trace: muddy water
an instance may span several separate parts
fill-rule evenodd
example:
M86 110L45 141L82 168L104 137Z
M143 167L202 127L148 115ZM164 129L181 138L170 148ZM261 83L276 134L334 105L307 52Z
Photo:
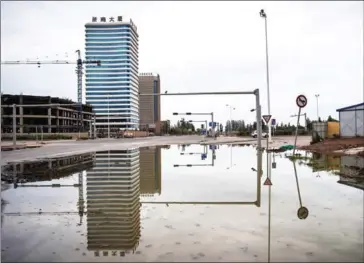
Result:
M71 185L80 183L78 173L47 181L40 181L44 173L39 173L39 180L19 185L1 192L5 203L2 207L2 262L65 262L86 261L91 262L134 261L257 261L261 262L274 261L317 261L344 262L363 261L363 190L338 183L340 177L321 170L318 177L313 168L297 162L295 175L293 163L282 155L270 156L276 168L271 170L272 186L263 185L267 175L266 160L264 155L263 176L258 180L256 171L256 151L250 147L234 147L220 146L214 153L197 144L185 148L173 146L169 149L131 150L127 152L95 153L94 167L83 173L83 192ZM309 213L306 219L298 219L297 212L300 206L299 196ZM212 204L216 202L232 203L228 205ZM261 195L257 194L259 181ZM57 183L61 187L50 187ZM245 203L239 206L236 202Z

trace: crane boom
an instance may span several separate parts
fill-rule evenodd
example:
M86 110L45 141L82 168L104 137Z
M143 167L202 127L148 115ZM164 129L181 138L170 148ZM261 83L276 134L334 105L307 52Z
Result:
M40 66L42 64L46 65L46 64L50 65L51 64L78 64L78 61L57 60L41 61L39 60L33 61L26 60L28 61L1 61L1 65L36 65ZM83 59L82 64L97 64L98 66L102 63L101 62L100 60L84 60Z

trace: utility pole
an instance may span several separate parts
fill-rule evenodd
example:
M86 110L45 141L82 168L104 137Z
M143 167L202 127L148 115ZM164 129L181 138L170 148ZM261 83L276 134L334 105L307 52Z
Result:
M319 121L319 110L318 99L320 95L319 94L315 94L317 105L317 121Z
M264 18L265 22L265 31L266 49L266 69L267 87L267 91L268 109L268 115L271 115L270 108L270 96L269 77L269 64L268 45L267 20L267 16L264 10L262 9L260 12L260 17ZM268 123L267 122L268 128L268 136L269 134L268 141L270 142L272 141L271 136L271 122L272 118L271 117Z

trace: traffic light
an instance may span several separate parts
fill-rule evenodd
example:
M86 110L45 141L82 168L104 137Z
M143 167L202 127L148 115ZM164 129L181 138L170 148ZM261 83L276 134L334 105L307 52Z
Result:
M186 115L192 115L191 112L187 112Z
M173 115L178 115L178 113L173 113Z

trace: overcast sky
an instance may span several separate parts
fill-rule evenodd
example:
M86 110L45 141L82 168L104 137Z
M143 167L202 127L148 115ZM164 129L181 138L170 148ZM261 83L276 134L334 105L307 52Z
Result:
M296 122L290 115L298 112L294 99L299 93L308 97L308 105L304 110L312 120L316 118L316 101L315 94L319 94L319 115L325 119L329 115L337 117L336 109L363 102L363 2L336 1L278 2L223 1L219 2L129 2L121 1L107 2L103 1L87 2L5 2L1 1L1 60L25 60L76 59L75 49L81 49L84 54L84 24L91 21L93 16L123 16L125 20L131 18L138 27L139 39L139 72L155 72L161 74L161 92L231 91L251 91L258 88L261 92L262 113L267 113L267 102L264 21L258 14L263 7L268 15L268 24L271 112L278 122ZM1 89L3 93L47 95L76 99L77 84L74 65L52 65L39 67L28 65L16 66L1 66ZM236 107L231 118L253 121L255 115L249 111L255 107L254 96L232 96L162 97L162 119L178 120L171 112L214 112L217 121L225 121L230 118L227 103ZM204 120L204 117L195 116L193 120Z

